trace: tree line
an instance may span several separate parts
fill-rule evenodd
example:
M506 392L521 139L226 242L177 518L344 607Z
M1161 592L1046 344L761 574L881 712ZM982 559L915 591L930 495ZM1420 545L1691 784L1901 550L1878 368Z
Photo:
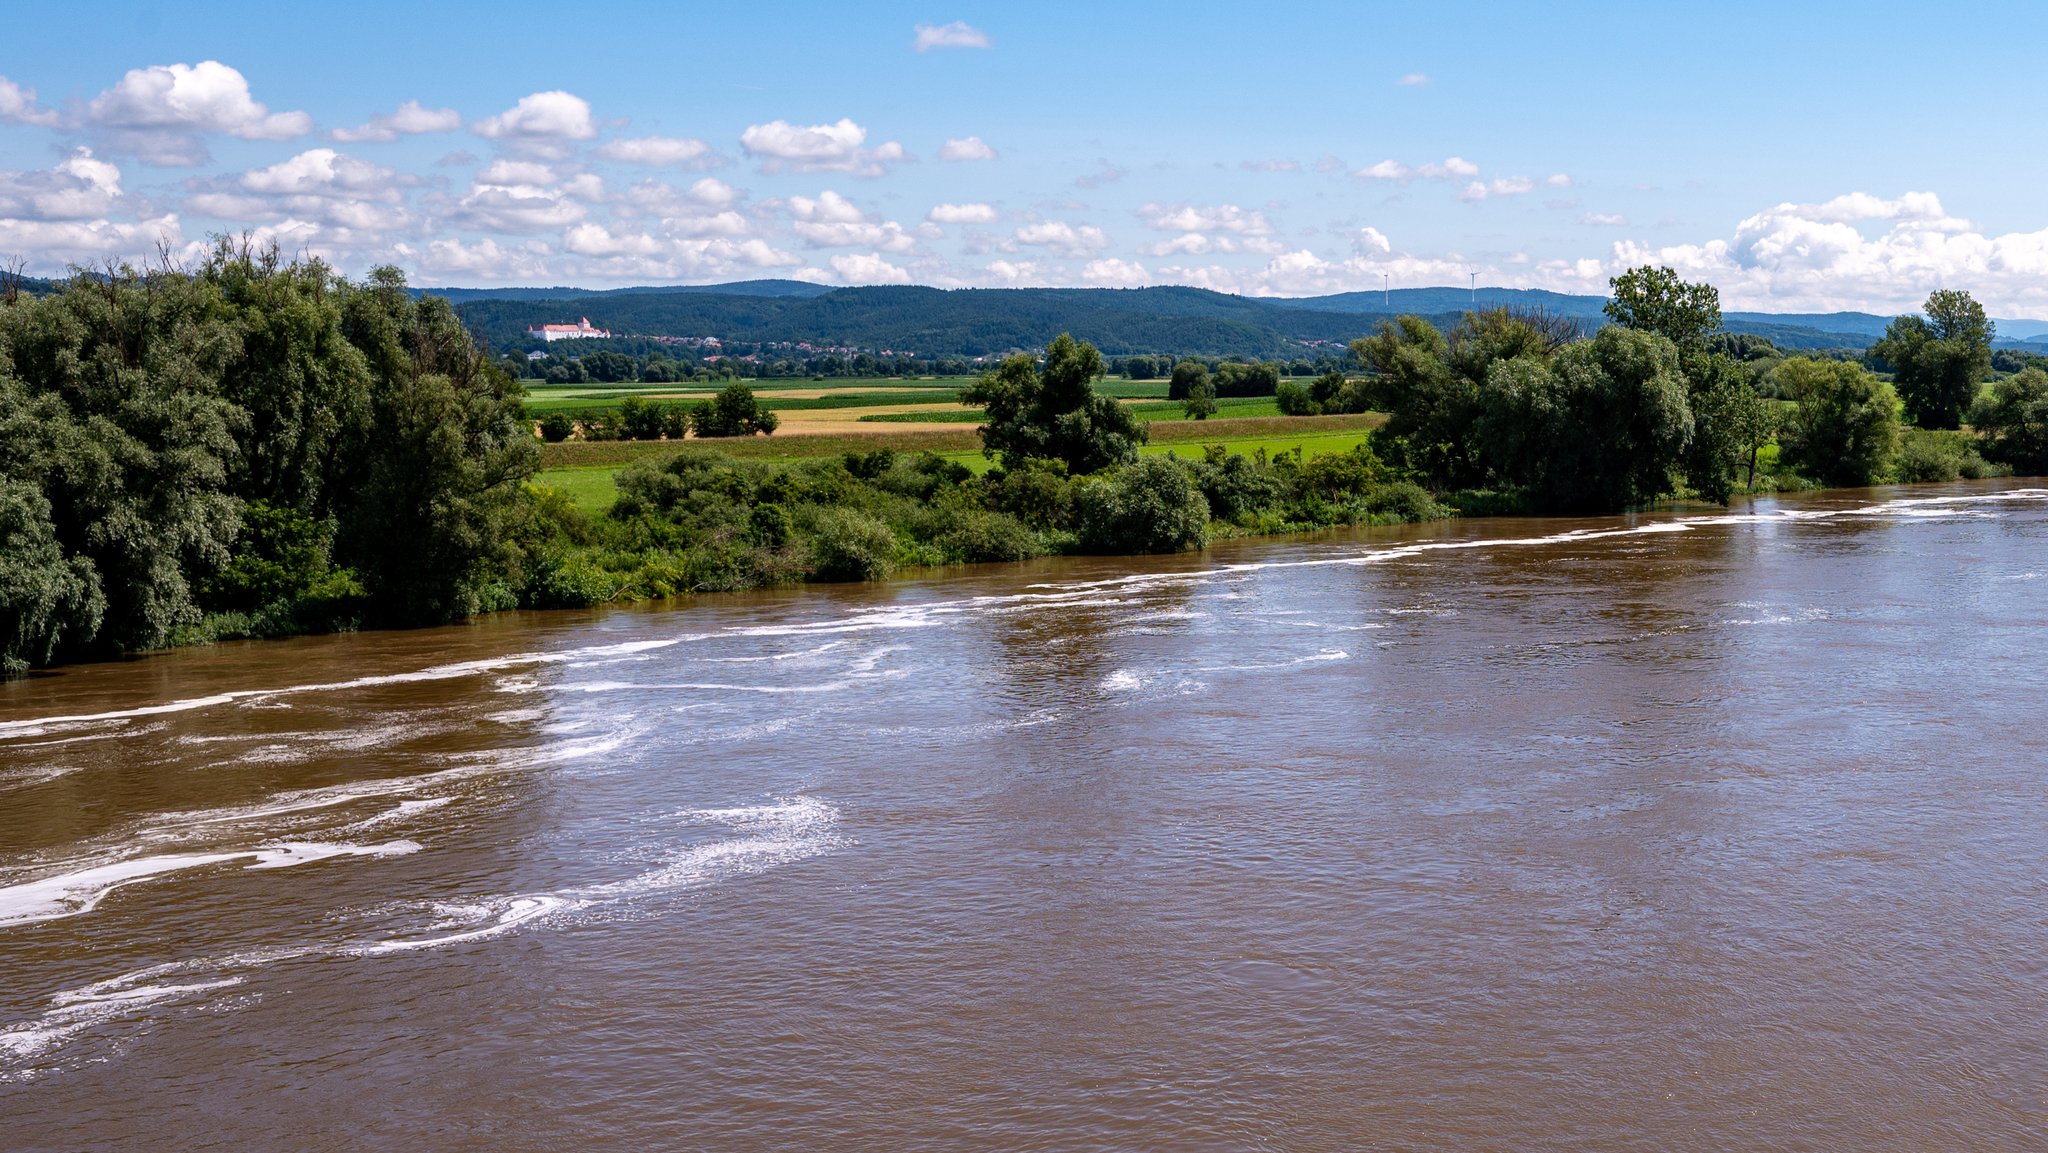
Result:
M349 282L320 263L222 241L195 270L113 268L78 275L49 295L14 294L0 305L0 666L10 673L44 662L99 657L217 635L255 635L376 623L407 624L447 620L514 603L512 540L538 454L516 384L476 345L445 300L413 297L395 268Z

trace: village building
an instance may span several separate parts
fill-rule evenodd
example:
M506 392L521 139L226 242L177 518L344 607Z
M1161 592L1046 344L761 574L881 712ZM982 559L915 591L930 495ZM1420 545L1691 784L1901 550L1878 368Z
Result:
M591 338L608 338L612 335L609 331L595 328L586 316L577 324L545 324L528 328L527 335L531 338L538 338L551 343L557 340Z

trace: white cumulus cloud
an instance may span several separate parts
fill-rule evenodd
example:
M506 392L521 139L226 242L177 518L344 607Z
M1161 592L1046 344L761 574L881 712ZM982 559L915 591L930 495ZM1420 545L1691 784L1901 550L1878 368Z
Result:
M1526 177L1505 177L1486 182L1473 181L1461 193L1459 199L1470 202L1522 195L1534 190L1536 182Z
M1427 163L1417 166L1411 166L1392 160L1385 160L1351 173L1354 177L1364 180L1385 181L1406 184L1418 180L1446 180L1476 177L1480 170L1477 165L1453 155L1439 163Z
M1263 213L1233 204L1222 204L1204 207L1181 204L1146 203L1137 210L1137 215L1149 227L1159 231L1196 232L1228 232L1250 236L1267 236L1273 234L1274 229Z
M922 53L938 48L990 48L992 42L986 33L961 21L956 21L941 25L916 25L913 46L915 51Z
M864 254L850 253L832 256L829 263L839 279L848 284L908 284L912 281L909 272L874 253Z
M991 204L977 202L964 204L942 203L934 206L925 216L928 221L939 224L992 224L1000 217L997 209Z
M36 91L24 87L0 75L0 123L30 124L48 126L54 126L58 120L57 114L52 110L41 109L38 105Z
M1063 255L1077 257L1086 256L1108 247L1110 241L1100 228L1089 225L1076 226L1062 221L1045 221L1025 225L1014 232L1014 242L1023 245L1048 248Z
M1149 283L1150 275L1141 263L1113 258L1104 258L1087 262L1081 269L1081 279L1089 285L1107 287L1133 287Z
M597 130L587 101L566 91L550 90L531 94L520 99L512 108L476 123L474 128L477 133L488 138L548 140L584 140L596 137Z
M703 166L714 157L710 145L700 139L650 136L609 140L595 151L604 158L624 163L658 167L685 166Z
M103 218L112 212L122 195L121 174L117 166L95 157L89 148L80 147L50 170L0 173L0 218L33 221L71 221Z
M401 104L394 113L372 116L365 124L352 128L336 129L331 134L335 140L342 142L392 141L403 135L454 132L462 125L460 114L453 109L427 109L414 99Z
M780 120L749 126L741 135L742 150L762 163L764 170L809 172L836 171L867 177L882 175L890 165L908 158L899 143L891 141L870 149L864 147L868 131L848 117L829 125L799 126Z
M938 151L939 160L953 162L983 161L998 159L999 153L977 136L970 136L963 138L948 138Z

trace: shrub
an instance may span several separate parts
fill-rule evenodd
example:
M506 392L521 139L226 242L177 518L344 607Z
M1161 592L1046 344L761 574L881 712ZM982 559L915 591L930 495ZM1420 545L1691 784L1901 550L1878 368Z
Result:
M971 508L949 508L942 511L933 526L935 542L946 559L962 563L1020 560L1042 555L1044 550L1036 534L1014 517L1003 513Z
M1374 523L1408 523L1440 519L1452 515L1452 511L1436 501L1426 490L1411 482L1404 481L1380 486L1366 496L1365 505Z
M856 510L845 508L826 508L815 511L811 519L811 574L815 581L871 581L885 578L893 566L896 541L889 527L878 519Z
M542 417L539 423L540 438L549 443L559 443L568 439L574 431L574 423L566 414L559 412L551 412Z
M629 396L621 402L618 415L624 438L634 440L658 440L661 436L667 414L667 406L650 402L638 396Z
M1251 460L1240 454L1227 455L1213 451L1211 458L1192 466L1196 482L1206 501L1212 519L1229 522L1238 522L1248 515L1279 502L1284 494L1285 485L1269 471L1258 468Z
M1168 553L1200 548L1206 541L1209 506L1188 467L1170 458L1143 458L1113 474L1082 485L1076 495L1077 529L1081 545L1087 551L1105 553Z
M1073 486L1063 462L1040 459L1030 459L999 473L992 473L984 482L987 502L992 508L1011 514L1027 525L1042 529L1064 528L1072 524L1074 501Z
M1310 387L1294 381L1283 381L1277 386L1276 397L1278 408L1284 416L1306 416L1319 415L1322 406L1313 398Z
M1991 468L1978 452L1970 435L1959 431L1940 431L1909 428L1902 431L1895 472L1897 480L1907 483L1951 481L1959 479L1978 479L1991 474Z
M611 574L599 568L582 556L554 554L543 557L535 566L534 574L525 591L524 603L534 608L579 608L604 603L618 591L620 582Z

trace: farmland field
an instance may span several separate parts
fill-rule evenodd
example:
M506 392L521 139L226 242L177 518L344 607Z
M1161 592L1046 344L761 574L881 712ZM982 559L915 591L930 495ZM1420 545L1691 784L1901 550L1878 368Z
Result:
M932 451L980 473L993 465L981 452L978 433L972 425L858 424L855 431L813 435L721 439L710 441L573 441L541 446L542 469L534 482L561 490L586 512L601 513L617 498L612 473L638 460L669 456L689 445L751 459L778 461L834 456L885 448L903 452ZM1207 421L1156 420L1147 425L1151 440L1140 452L1150 456L1175 451L1184 456L1199 456L1206 445L1223 444L1229 452L1250 454L1263 450L1272 456L1300 448L1306 457L1345 452L1365 442L1367 432L1385 420L1380 414L1314 417L1247 416L1213 418Z

